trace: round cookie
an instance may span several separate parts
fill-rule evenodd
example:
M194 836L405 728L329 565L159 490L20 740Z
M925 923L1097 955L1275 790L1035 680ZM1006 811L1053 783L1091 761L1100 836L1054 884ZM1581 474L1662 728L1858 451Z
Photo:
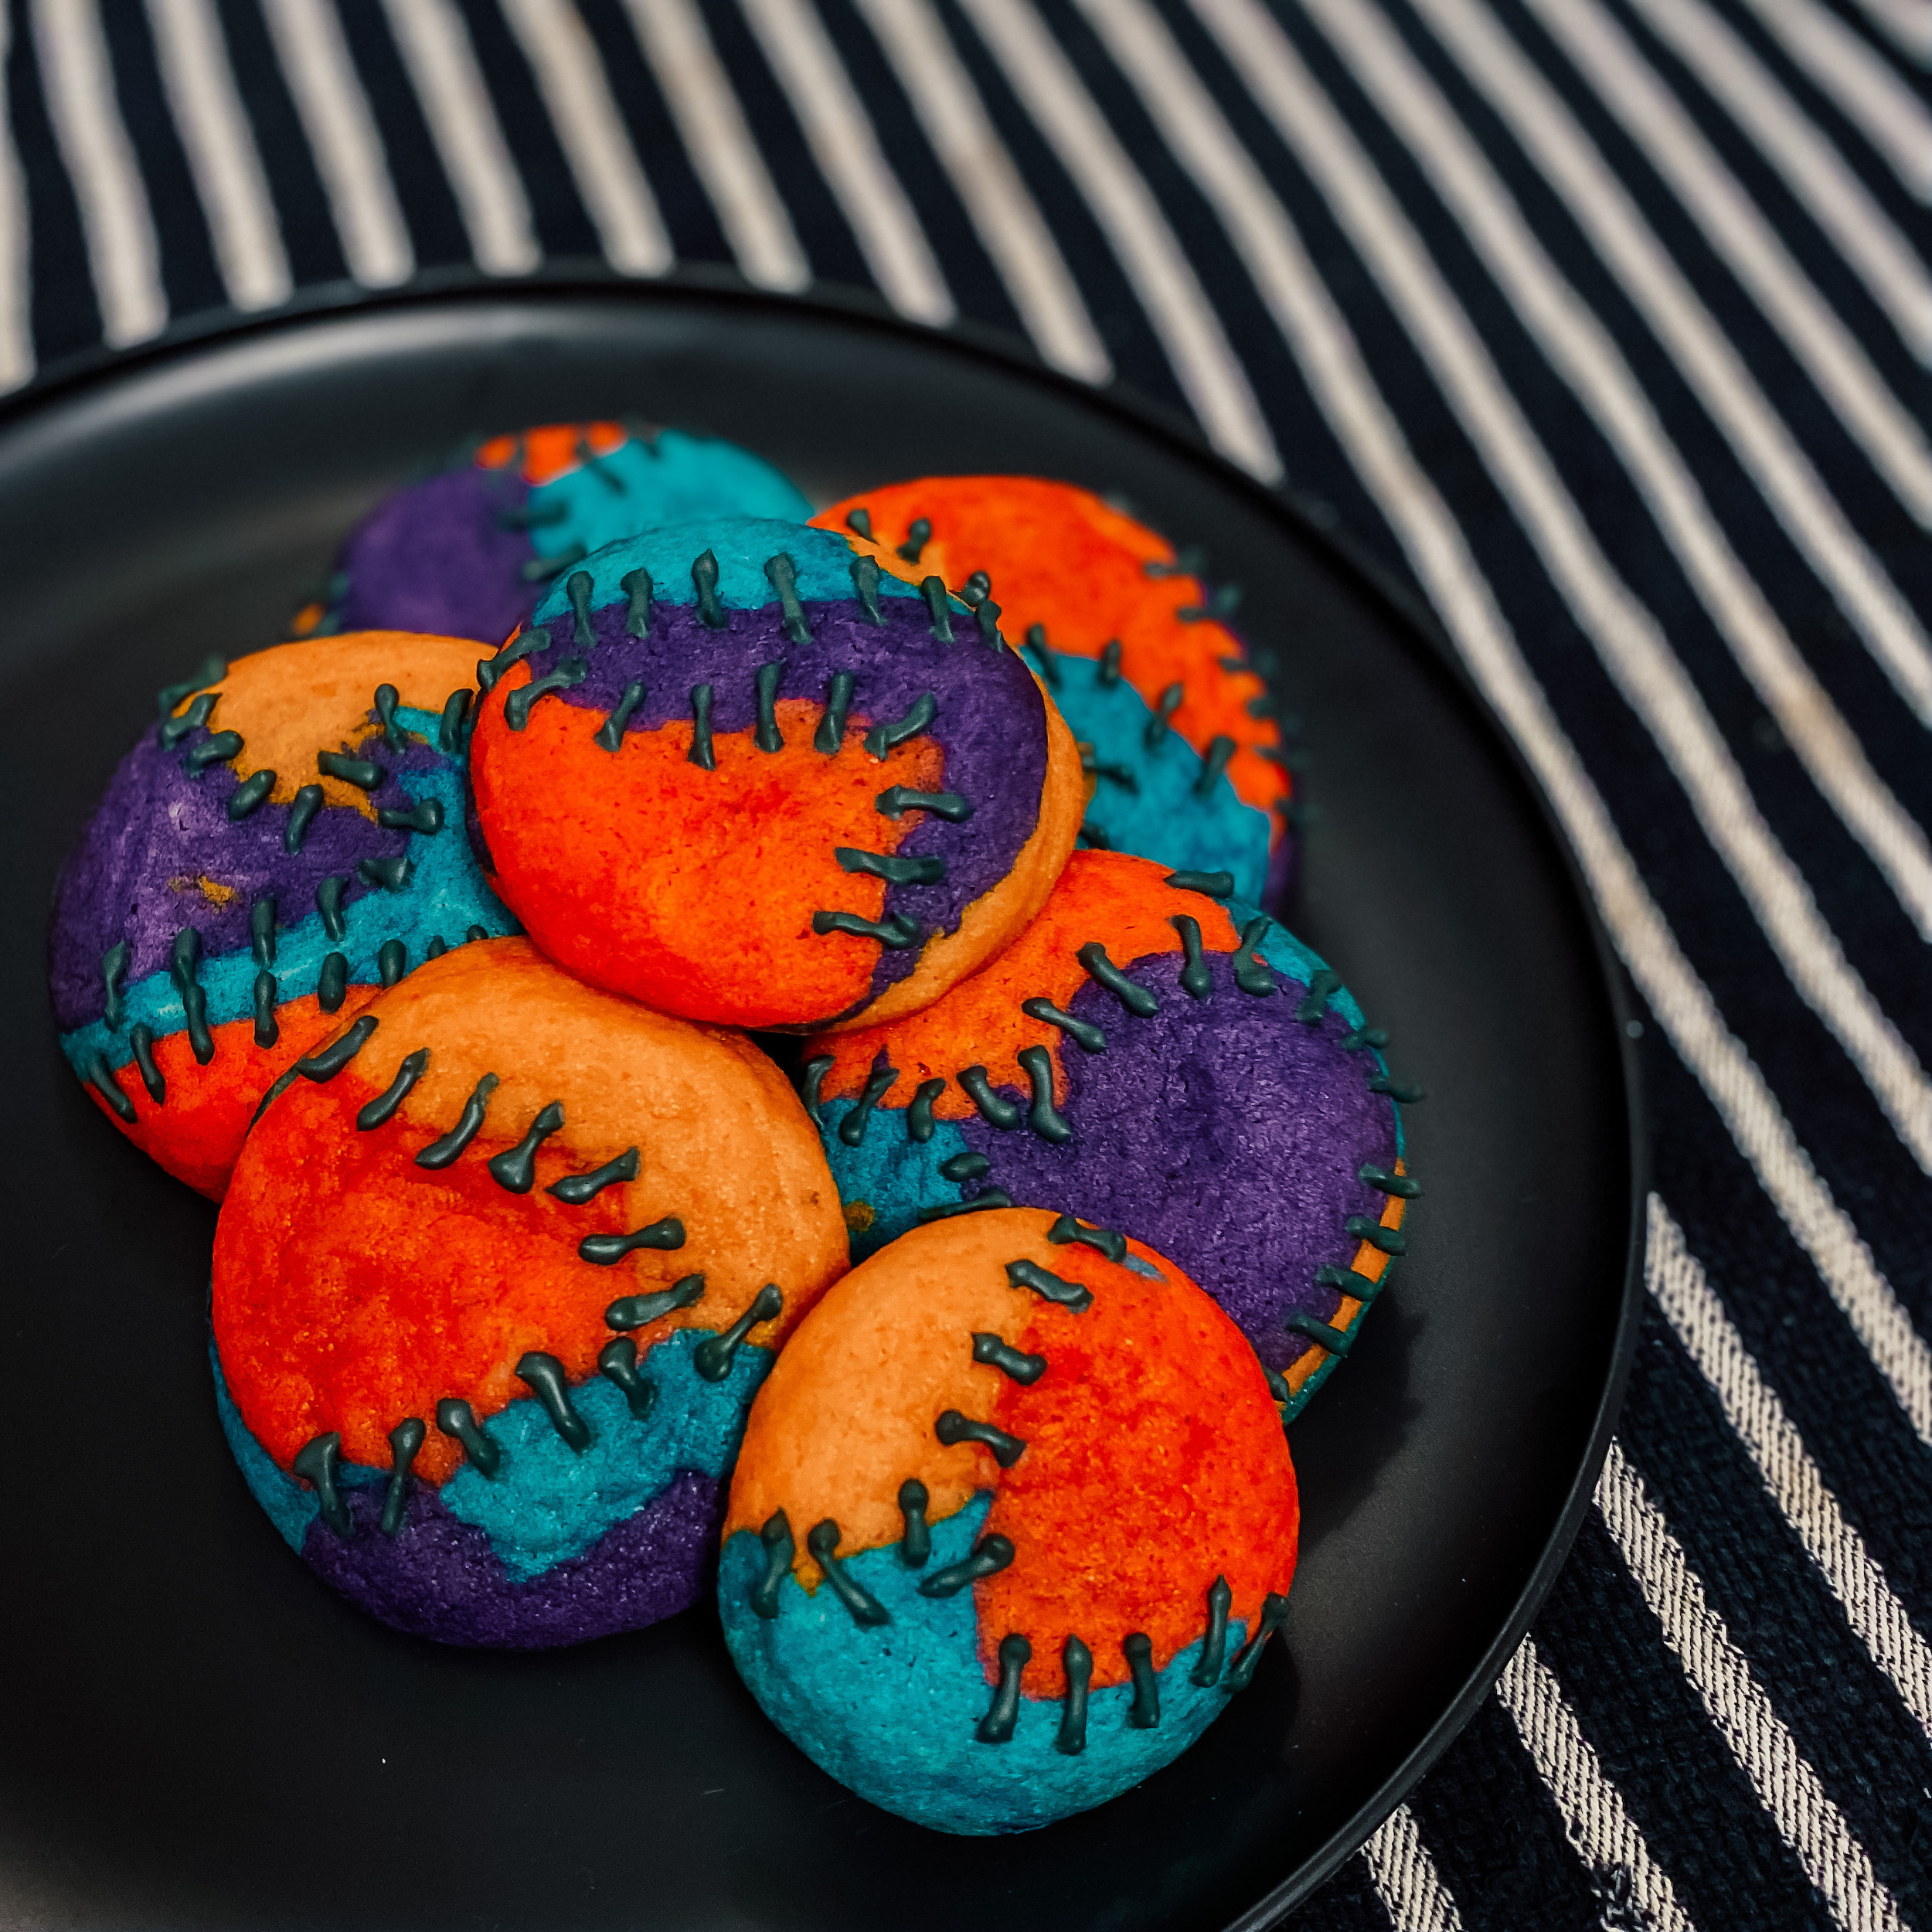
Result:
M1179 1756L1248 1681L1282 1613L1295 1561L1299 1510L1293 1465L1260 1369L1236 1329L1172 1264L1135 1242L1043 1212L1007 1209L917 1230L852 1271L803 1323L755 1403L732 1489L718 1584L720 1613L733 1662L764 1710L827 1771L874 1803L938 1829L975 1835L1026 1830L1105 1801Z
M1073 485L1019 476L931 477L863 492L819 514L817 525L852 531L886 569L913 580L933 572L961 596L995 597L1005 634L1021 641L1081 746L1090 786L1083 835L1087 845L1139 853L1179 869L1230 870L1243 899L1272 904L1287 884L1293 849L1284 821L1292 792L1274 702L1253 658L1224 621L1238 594L1228 586L1210 597L1186 559L1154 531Z
M604 549L554 589L527 630L487 665L471 759L478 830L497 889L545 951L584 979L686 1017L764 1029L838 1025L909 1012L937 997L1009 942L1043 902L1077 834L1080 777L1074 744L1024 664L934 583L924 594L879 570L838 536L781 522L735 521L665 528Z
M161 693L161 718L122 761L60 877L50 933L49 977L64 1053L105 1112L168 1172L219 1200L257 1104L277 1077L411 966L467 937L514 931L515 924L483 879L464 835L462 726L474 675L475 644L462 639L375 631L293 644L205 668L204 679Z
M809 1043L805 1084L861 1257L924 1219L992 1205L1063 1205L1151 1243L1212 1294L1250 1339L1293 1417L1349 1346L1363 1312L1403 1247L1405 1200L1420 1190L1406 1172L1399 1100L1420 1097L1389 1077L1381 1044L1336 975L1270 920L1196 888L1225 891L1226 878L1191 879L1126 854L1076 853L1039 917L1002 956L922 1013Z
M382 628L440 632L499 643L528 617L554 577L603 545L658 524L722 515L804 519L810 505L794 485L764 459L721 439L608 422L543 426L486 440L447 470L395 492L366 517L345 542L326 596L297 615L296 635Z
M223 1420L246 1478L284 1537L327 1581L382 1619L418 1634L476 1646L549 1647L643 1625L686 1607L707 1583L724 1490L750 1401L784 1337L846 1264L837 1200L809 1122L778 1071L742 1036L690 1026L580 985L517 939L452 952L374 1000L349 1029L291 1073L243 1149L216 1233L211 1320Z

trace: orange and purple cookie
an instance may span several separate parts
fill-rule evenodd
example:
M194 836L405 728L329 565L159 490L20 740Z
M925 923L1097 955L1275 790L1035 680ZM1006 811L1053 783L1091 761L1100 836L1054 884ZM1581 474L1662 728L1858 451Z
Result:
M1237 594L1230 586L1209 594L1195 574L1196 564L1154 531L1074 485L1021 476L937 476L872 490L835 505L812 519L821 527L851 531L885 569L910 579L934 573L968 600L996 599L1000 623L1046 682L1081 747L1091 790L1083 831L1087 845L1148 855L1175 869L1233 872L1243 899L1272 904L1287 882L1293 849L1284 821L1293 792L1275 704L1260 674L1263 654L1250 654L1225 621Z
M825 1770L874 1803L939 1830L979 1835L1028 1830L1107 1801L1178 1757L1249 1681L1282 1614L1296 1560L1299 1504L1293 1466L1261 1369L1236 1328L1169 1260L1118 1233L1043 1212L1011 1209L917 1230L852 1271L804 1321L755 1403L732 1488L718 1593L732 1657L764 1709Z
M248 1140L223 1210L215 1247L212 1321L221 1418L246 1478L284 1537L326 1580L379 1617L417 1634L458 1644L536 1648L645 1625L687 1606L708 1582L727 1476L750 1400L782 1339L846 1264L837 1199L809 1122L778 1071L741 1035L693 1026L583 986L515 939L452 952L377 998L340 1036L297 1066Z
M723 515L804 519L810 505L794 485L763 458L721 439L607 422L546 425L485 441L448 470L395 492L369 515L346 541L325 597L306 607L294 621L298 636L367 628L410 629L500 642L529 617L553 578L604 544L655 525Z
M463 726L474 683L476 645L467 640L376 631L316 640L206 665L202 679L161 692L161 718L121 763L59 879L50 939L50 983L64 1053L104 1111L169 1172L219 1200L257 1106L277 1077L406 970L453 945L515 929L477 866L465 835Z
M1292 1417L1350 1346L1364 1309L1384 1286L1390 1258L1404 1251L1406 1202L1420 1189L1406 1170L1400 1102L1420 1097L1389 1076L1382 1045L1335 974L1269 918L1223 899L1229 879L1177 874L1126 854L1075 853L1039 917L999 957L920 1014L811 1042L804 1081L861 1257L922 1221L1012 1204L1071 1206L1168 1254L1219 1303L1250 1340Z
M1043 902L1077 835L1081 778L1073 743L1026 665L934 579L920 590L884 573L838 536L784 522L728 521L656 530L600 550L552 590L528 628L488 664L471 757L478 832L496 889L546 953L586 980L685 1017L764 1029L835 1026L910 1012L934 998L1007 944Z

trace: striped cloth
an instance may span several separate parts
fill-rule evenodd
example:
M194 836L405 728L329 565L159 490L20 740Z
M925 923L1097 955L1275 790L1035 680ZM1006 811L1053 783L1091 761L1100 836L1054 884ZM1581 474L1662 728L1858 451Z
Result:
M1321 502L1416 583L1547 791L1642 999L1656 1140L1645 1329L1627 1412L1572 1560L1493 1696L1436 1770L1294 1923L1300 1928L1932 1927L1932 1247L1926 1212L1932 1162L1932 449L1927 448L1932 5L1920 0L11 0L0 39L0 388L231 312L461 274L506 277L591 258L631 276L718 264L768 290L857 284L921 324L963 320L1026 339L1053 366L1185 410L1235 463Z

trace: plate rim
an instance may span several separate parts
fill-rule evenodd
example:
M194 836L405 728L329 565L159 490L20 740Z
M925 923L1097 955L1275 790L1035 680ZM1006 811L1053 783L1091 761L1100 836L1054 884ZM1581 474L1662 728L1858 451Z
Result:
M509 281L461 266L430 270L398 290L371 291L346 281L311 286L274 312L202 310L138 346L73 351L43 366L26 386L0 399L0 451L43 413L175 363L217 355L238 343L293 334L366 313L573 304L665 308L713 305L902 337L984 365L1013 380L1042 386L1208 470L1265 516L1281 519L1420 648L1454 689L1473 724L1511 774L1556 865L1596 963L1596 979L1614 1028L1629 1182L1624 1257L1617 1314L1584 1451L1534 1563L1495 1638L1416 1744L1353 1814L1270 1890L1224 1925L1222 1932L1267 1932L1326 1882L1399 1806L1467 1726L1521 1643L1568 1558L1606 1459L1634 1362L1645 1303L1645 1209L1650 1185L1650 1155L1637 1000L1571 844L1525 753L1474 679L1433 609L1313 492L1267 485L1214 449L1193 420L1116 377L1096 386L1049 366L1016 336L963 319L937 328L909 322L870 291L821 281L796 294L758 289L731 269L685 264L652 279L627 277L594 264L565 262Z

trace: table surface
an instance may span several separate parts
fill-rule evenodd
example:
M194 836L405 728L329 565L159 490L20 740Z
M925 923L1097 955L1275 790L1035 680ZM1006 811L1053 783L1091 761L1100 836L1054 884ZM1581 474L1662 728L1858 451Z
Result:
M0 387L22 393L142 345L387 288L591 270L849 291L916 322L1004 336L1082 380L1115 383L1302 502L1414 587L1546 789L1637 992L1654 1149L1647 1321L1617 1444L1569 1565L1492 1698L1406 1804L1293 1923L1317 1928L1872 1927L1932 1923L1932 1270L1924 1210L1932 1158L1932 566L1930 400L1932 8L1906 0L22 0L0 16Z

